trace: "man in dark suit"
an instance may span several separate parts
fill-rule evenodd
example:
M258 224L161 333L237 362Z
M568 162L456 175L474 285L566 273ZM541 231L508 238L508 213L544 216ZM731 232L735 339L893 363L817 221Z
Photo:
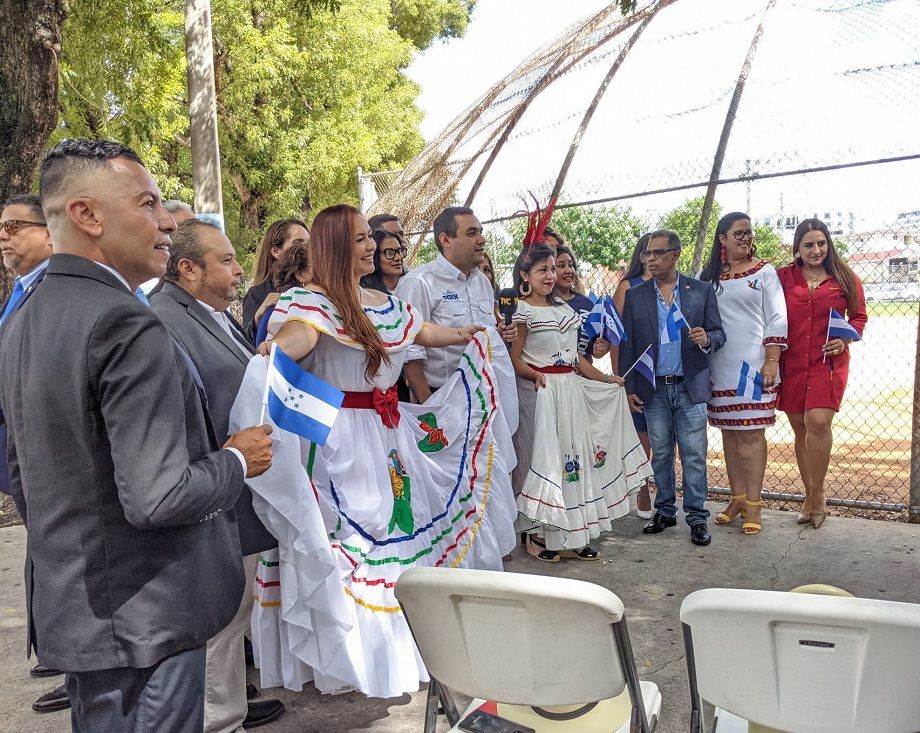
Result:
M650 233L647 248L642 257L652 278L627 292L622 319L628 339L620 345L619 368L623 374L650 345L655 367L655 386L632 369L626 377L626 388L631 409L645 414L652 451L652 464L657 490L655 504L656 514L642 529L645 534L656 534L676 525L676 485L674 450L676 444L680 452L683 483L683 505L693 544L708 545L712 539L707 526L709 513L704 506L708 488L706 463L707 447L707 427L706 404L712 395L707 355L721 348L726 341L712 285L678 274L677 267L681 246L679 235L667 229ZM661 334L672 304L676 304L690 327L681 329L679 340L662 343Z
M238 263L232 244L219 228L203 220L191 219L181 223L173 235L163 286L151 299L151 307L190 356L201 376L211 417L219 438L223 440L228 435L230 411L254 350L239 324L226 311L238 297L243 271ZM228 626L207 643L207 657L205 722L204 733L236 733L242 726L253 727L269 722L280 716L285 706L277 700L246 702L246 673L243 646L244 633L249 628L254 598L253 586L259 554L277 546L277 541L264 527L253 510L251 493L247 487L236 502L239 535L246 574L246 585L241 598L236 598L237 615Z
M0 251L4 265L16 275L12 293L0 308L0 328L15 313L21 309L44 278L48 260L52 253L52 244L39 197L30 193L12 197L6 201L0 219ZM36 712L51 712L70 708L70 702L65 685L62 684L41 696L31 705ZM5 419L0 411L0 492L10 494L9 470L6 457L7 429ZM62 675L62 671L35 664L30 671L31 677L44 678Z
M74 732L157 730L166 733L200 733L203 723L205 642L231 621L244 582L234 504L244 487L244 476L261 474L271 463L269 428L253 426L235 435L220 449L190 362L172 342L163 323L132 294L141 283L164 273L174 220L162 207L158 188L134 151L117 143L71 139L56 146L44 157L40 177L42 202L54 248L43 284L4 328L0 362L0 397L9 428L8 453L12 493L28 530L25 580L30 647L43 664L66 670Z

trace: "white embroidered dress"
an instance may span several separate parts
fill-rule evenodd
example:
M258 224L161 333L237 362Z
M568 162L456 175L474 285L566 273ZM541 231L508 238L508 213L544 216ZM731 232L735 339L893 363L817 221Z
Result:
M522 475L523 483L517 498L519 531L542 531L548 550L581 549L602 532L611 530L611 521L628 513L628 494L638 488L652 472L633 425L624 389L618 385L589 380L570 371L565 373L546 373L546 387L537 391L532 428L523 410L518 440L527 442L524 431L531 432L529 467L518 466L516 474ZM527 324L527 335L523 350L523 360L534 367L571 367L578 363L577 340L582 318L566 304L534 307L519 299L513 322ZM534 393L532 383L519 379L519 400L523 406Z
M272 436L282 438L271 470L251 482L256 510L280 541L277 566L269 556L260 566L257 609L253 624L264 686L282 684L297 690L311 677L323 692L352 687L374 697L394 697L416 689L428 678L392 589L402 570L417 565L502 570L502 556L513 549L515 508L508 475L514 462L507 459L510 437L500 411L491 350L504 348L493 331L478 334L465 350L459 367L449 381L423 405L398 404L399 425L388 429L375 409L341 409L324 447L277 431ZM396 383L407 349L423 326L409 305L391 296L384 306L363 308L377 329L391 359L369 383L365 376L365 352L342 331L335 307L323 294L296 288L282 296L268 326L270 339L288 319L304 322L320 333L316 348L300 362L303 368L343 391L385 390ZM237 426L253 424L259 411L265 372L264 358L254 359L233 412Z

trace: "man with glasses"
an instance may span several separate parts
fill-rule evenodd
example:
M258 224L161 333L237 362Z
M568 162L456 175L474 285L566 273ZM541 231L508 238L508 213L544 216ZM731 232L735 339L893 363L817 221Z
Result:
M16 275L12 293L0 309L0 327L23 306L29 297L43 280L52 251L52 245L39 197L31 194L24 194L7 199L0 217L0 251L4 265ZM37 712L52 712L70 708L70 699L63 684L36 699L32 708ZM5 419L0 413L0 492L10 494L9 473L7 462L7 428ZM36 678L45 678L62 675L62 671L36 664L31 668L30 675Z
M626 387L631 410L645 414L652 451L652 463L657 489L654 516L643 529L644 534L657 534L677 524L675 460L675 443L679 450L682 469L683 505L693 544L708 545L712 539L707 526L709 513L704 506L708 488L706 460L707 450L707 403L712 395L707 355L718 350L726 342L715 294L712 285L678 274L677 263L681 248L680 236L668 229L650 233L646 251L642 255L651 279L627 291L622 321L628 338L620 344L619 369L622 374L648 349L654 360L655 385L632 369L626 376ZM687 321L677 339L662 338L670 312L676 311Z

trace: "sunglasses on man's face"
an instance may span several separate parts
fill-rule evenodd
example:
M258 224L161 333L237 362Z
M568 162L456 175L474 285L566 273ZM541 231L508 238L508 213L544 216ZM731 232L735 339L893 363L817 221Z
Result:
M0 223L0 228L2 228L11 236L15 235L20 229L32 226L38 226L43 227L48 226L44 223L21 220L8 220Z
M404 259L407 255L408 251L406 247L402 247L397 249L385 249L381 250L381 254L384 258L388 260L393 260L398 254L399 257Z
M667 249L663 249L647 250L640 254L640 259L645 260L652 258L659 259L664 257L667 253L674 252L679 250L672 248Z

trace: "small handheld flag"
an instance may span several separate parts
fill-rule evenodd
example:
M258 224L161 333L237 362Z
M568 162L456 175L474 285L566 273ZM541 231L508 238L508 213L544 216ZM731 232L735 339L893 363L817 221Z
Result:
M676 303L672 303L668 312L666 320L661 332L660 341L661 345L672 343L680 340L680 329L690 327Z
M740 397L747 397L757 401L762 400L763 392L763 375L750 364L742 360L739 381L736 394Z
M834 309L830 309L828 329L826 342L833 338L844 338L858 341L862 339L857 331Z
M603 337L613 345L617 345L623 341L627 340L624 326L612 298L608 296L603 307Z
M592 309L585 318L582 324L582 329L589 339L595 338L601 335L604 327L604 297L597 299Z
M625 377L628 373L634 369L651 383L652 387L656 390L655 370L654 359L651 350L652 346L650 344L635 363L627 369L622 376Z
M305 371L272 342L266 387L263 403L263 411L266 405L272 419L278 427L319 445L324 445L344 399L344 394L322 380Z

